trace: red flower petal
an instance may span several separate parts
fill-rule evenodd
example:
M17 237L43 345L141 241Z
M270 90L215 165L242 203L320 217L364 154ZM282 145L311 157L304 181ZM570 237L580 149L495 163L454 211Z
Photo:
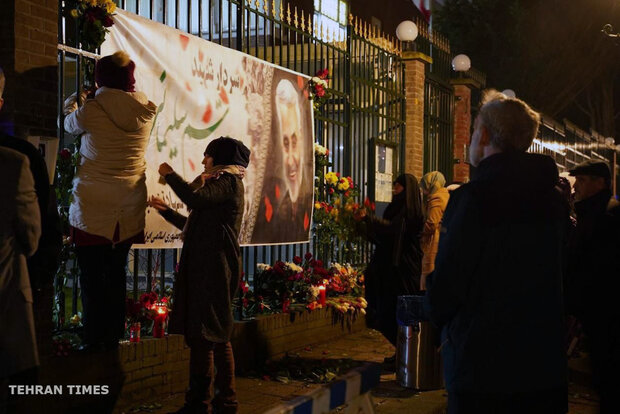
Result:
M266 195L264 200L266 209L265 210L265 217L268 223L271 221L273 213L273 208L269 199Z
M181 34L180 36L179 34L179 38L183 50L186 50L187 47L189 42L189 37Z
M208 103L202 118L202 121L205 123L209 123L210 119L211 121L212 113L212 107L210 103Z

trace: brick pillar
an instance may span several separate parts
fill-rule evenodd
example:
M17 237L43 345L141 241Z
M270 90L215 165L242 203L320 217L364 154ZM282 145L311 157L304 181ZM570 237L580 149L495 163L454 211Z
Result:
M454 127L454 138L453 143L454 159L459 162L454 164L453 173L453 181L460 182L466 182L469 180L470 166L464 162L468 159L467 149L470 139L472 123L471 112L471 108L472 88L480 89L480 85L471 79L455 79L451 81L454 88L455 102Z
M56 122L57 112L57 76L58 1L54 0L29 1L25 0L8 0L3 5L0 20L0 63L3 67L7 79L4 96L5 106L2 111L4 118L15 124L16 135L21 136L34 135L57 136Z
M0 16L0 62L6 75L6 84L3 96L4 105L0 114L3 121L14 125L15 135L21 138L32 135L57 136L56 120L57 116L58 76L57 51L58 25L58 0L3 0ZM34 311L40 356L51 354L52 312L53 289L51 281L36 298ZM51 197L56 194L51 190Z
M418 52L405 52L403 58L405 65L405 79L406 113L405 120L406 124L405 131L405 172L415 175L419 180L423 175L424 163L424 98L425 76L425 65L433 61L430 57Z

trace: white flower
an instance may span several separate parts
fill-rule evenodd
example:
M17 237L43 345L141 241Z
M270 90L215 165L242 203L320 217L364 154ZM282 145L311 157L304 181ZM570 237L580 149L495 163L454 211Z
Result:
M291 270L298 273L303 272L303 268L293 263L287 262L286 261L286 266Z
M311 296L315 298L319 296L320 290L318 286L311 285L310 288L310 292Z
M314 151L316 155L320 155L323 156L327 154L327 148L317 143L314 143Z
M267 264L263 263L258 263L257 266L258 271L263 272L271 269L271 266Z

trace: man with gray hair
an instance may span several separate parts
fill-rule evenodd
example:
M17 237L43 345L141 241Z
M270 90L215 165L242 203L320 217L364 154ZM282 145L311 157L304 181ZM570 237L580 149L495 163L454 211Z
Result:
M474 126L470 149L470 161L477 169L471 181L453 192L443 218L435 270L429 277L426 302L432 320L442 328L442 351L448 400L448 413L499 413L558 414L567 412L567 386L562 289L562 269L568 214L565 204L556 188L558 173L554 160L546 155L526 153L537 133L540 116L522 101L508 98L494 90L486 93Z

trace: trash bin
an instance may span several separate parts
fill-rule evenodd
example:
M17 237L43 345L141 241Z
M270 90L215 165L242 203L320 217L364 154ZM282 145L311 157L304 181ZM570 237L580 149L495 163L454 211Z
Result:
M397 308L398 332L396 356L396 366L397 380L403 387L421 390L430 390L443 388L443 380L441 358L439 351L440 334L438 329L428 321L422 306L423 296L410 295L398 297Z

